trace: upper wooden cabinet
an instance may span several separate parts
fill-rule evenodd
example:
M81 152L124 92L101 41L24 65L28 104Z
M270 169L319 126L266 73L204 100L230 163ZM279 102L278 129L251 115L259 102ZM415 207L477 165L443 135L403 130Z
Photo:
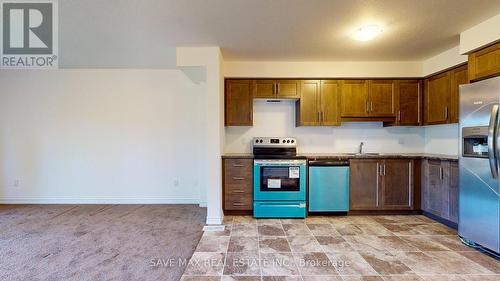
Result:
M368 115L374 117L388 117L395 116L395 97L394 84L392 80L369 80L369 91L368 100L369 106L368 111Z
M354 159L350 161L350 210L406 210L414 208L414 160L408 159Z
M394 88L394 84L392 80L344 80L341 84L341 117L345 118L374 117L394 117L396 108L395 107L396 98Z
M468 61L469 65L469 69L468 78L472 82L491 77L500 75L500 43L498 43L493 45L469 54Z
M451 100L450 81L450 72L446 72L441 74L433 76L425 80L425 116L424 114L425 123L430 125L435 124L439 124L448 123L449 112Z
M368 116L368 82L365 80L345 80L341 82L340 94L341 98L341 117L364 117Z
M424 80L424 124L428 125L452 123L457 123L459 115L458 109L459 99L458 101L459 85L467 83L467 64L448 71L430 77Z
M253 126L253 109L252 82L249 80L226 80L225 97L225 126Z
M422 124L422 89L420 80L399 80L395 82L396 101L397 111L397 117L395 123L392 125L409 126L418 126Z
M300 96L300 80L254 80L253 83L254 92L253 94L254 98L270 98L274 99L278 98L291 99L298 99Z
M336 126L340 125L339 114L339 81L335 80L302 80L300 90L301 96L296 105L296 126Z
M451 87L450 105L449 120L450 123L459 123L459 86L468 83L468 68L466 64L462 66L454 69L450 71Z

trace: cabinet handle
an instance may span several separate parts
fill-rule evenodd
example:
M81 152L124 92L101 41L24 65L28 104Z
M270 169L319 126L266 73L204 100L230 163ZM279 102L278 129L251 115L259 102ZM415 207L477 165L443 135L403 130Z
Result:
M366 101L365 108L366 112L369 112L369 103L370 102Z
M419 97L417 105L417 114L418 114L417 118L419 119L417 119L419 126L421 122L421 105L422 107L421 102L420 85L420 81L417 85L418 97Z
M276 95L277 91L276 90L276 83L273 83L273 95Z
M246 193L242 190L233 190L233 193Z
M321 123L325 122L324 121L324 112L321 112Z
M401 110L399 110L398 113L398 121L401 121Z
M373 112L373 102L370 101L370 112Z
M412 207L412 182L413 174L412 167L412 163L411 160L408 164L408 175L409 175L408 179L409 197L408 206L411 207Z
M444 109L444 115L445 119L448 119L448 109L447 105Z
M281 93L280 92L280 83L277 83L277 94Z
M244 165L242 164L234 164L233 167L244 167Z
M443 173L444 175L443 170L443 169L444 168L440 167L440 175L439 176L442 181L444 177Z
M387 175L386 174L386 166L384 163L383 168L383 176Z
M233 177L233 180L245 180L245 178L243 177Z
M233 202L233 206L244 206L244 204L240 202Z
M378 196L379 190L379 177L377 177L376 182L377 189L376 196L376 205L378 208L379 204L379 194ZM379 172L380 177L381 175L381 164L380 166L378 162L377 164L377 169Z
M317 121L320 122L320 113L318 110L317 115Z

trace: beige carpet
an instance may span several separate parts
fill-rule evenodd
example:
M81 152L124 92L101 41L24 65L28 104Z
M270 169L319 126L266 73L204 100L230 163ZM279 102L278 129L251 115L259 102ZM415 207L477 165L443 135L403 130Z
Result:
M201 237L206 214L205 209L191 205L27 205L20 206L0 205L0 280L54 280L179 280L185 268L184 259L189 259Z

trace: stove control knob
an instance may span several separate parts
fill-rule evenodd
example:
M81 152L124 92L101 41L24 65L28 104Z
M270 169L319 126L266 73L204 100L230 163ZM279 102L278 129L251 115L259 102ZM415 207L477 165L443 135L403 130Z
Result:
M291 139L291 143L294 143L296 141L292 140Z
M285 143L287 141L283 139L283 141L281 142Z
M290 143L290 140L287 140L287 143Z
M257 139L254 141L257 143L259 143L259 140Z

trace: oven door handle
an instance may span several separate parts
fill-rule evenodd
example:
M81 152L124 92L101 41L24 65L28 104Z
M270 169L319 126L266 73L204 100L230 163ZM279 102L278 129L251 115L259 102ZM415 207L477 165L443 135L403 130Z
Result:
M289 161L283 160L272 161L266 160L254 160L254 164L256 165L263 166L305 166L306 164L306 160L293 160Z
M305 208L305 204L304 203L294 204L281 204L277 203L267 204L262 204L262 203L258 205L260 206L267 207L290 207Z

